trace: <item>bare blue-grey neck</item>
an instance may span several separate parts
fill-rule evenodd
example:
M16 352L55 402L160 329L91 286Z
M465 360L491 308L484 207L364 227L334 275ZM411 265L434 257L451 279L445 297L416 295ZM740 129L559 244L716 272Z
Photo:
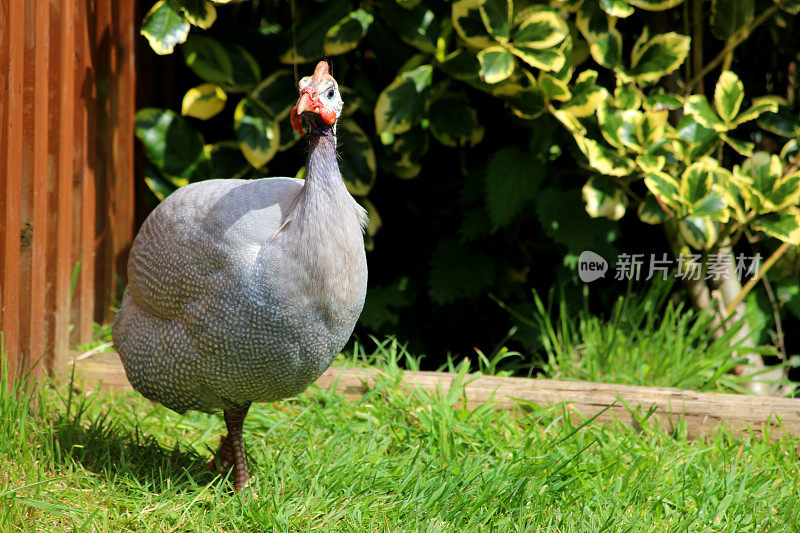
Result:
M321 127L313 128L309 134L309 154L306 177L306 194L315 194L323 192L339 194L346 191L338 165L336 147L336 137L332 126L325 125Z

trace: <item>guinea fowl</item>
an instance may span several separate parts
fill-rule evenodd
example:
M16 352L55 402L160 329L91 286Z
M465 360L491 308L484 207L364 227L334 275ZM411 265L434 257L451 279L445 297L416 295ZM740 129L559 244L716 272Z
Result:
M336 81L329 75L327 62L319 62L313 75L299 81L300 98L289 116L293 127L302 135L302 118L307 120L310 150L305 180L281 177L252 180L222 179L192 183L172 193L148 216L134 241L128 263L129 282L113 326L113 337L130 383L141 394L177 412L223 410L228 433L221 441L215 458L224 467L234 469L236 491L250 484L242 435L243 422L251 402L269 402L296 395L317 380L350 337L363 306L368 278L363 236L366 213L348 193L339 170L336 153L336 126L343 104Z

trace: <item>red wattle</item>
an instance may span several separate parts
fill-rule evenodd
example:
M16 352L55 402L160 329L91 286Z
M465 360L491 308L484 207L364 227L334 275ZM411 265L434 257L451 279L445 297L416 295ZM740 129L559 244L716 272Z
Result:
M303 134L302 124L302 120L300 116L297 112L297 106L295 105L292 109L290 113L290 122L293 128L298 134L302 136Z
M319 113L326 124L333 125L336 121L336 117L335 113L331 110L323 107L321 107Z

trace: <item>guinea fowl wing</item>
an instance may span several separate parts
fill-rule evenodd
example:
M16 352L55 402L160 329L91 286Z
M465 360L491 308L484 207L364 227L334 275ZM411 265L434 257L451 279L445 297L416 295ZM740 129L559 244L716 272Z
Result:
M240 276L248 260L264 246L269 246L289 216L297 196L302 188L302 181L291 178L268 178L260 180L210 180L183 187L162 202L146 221L133 245L128 265L129 281L128 290L133 301L148 314L167 319L183 317L187 306L208 292L208 285L215 283L218 276Z

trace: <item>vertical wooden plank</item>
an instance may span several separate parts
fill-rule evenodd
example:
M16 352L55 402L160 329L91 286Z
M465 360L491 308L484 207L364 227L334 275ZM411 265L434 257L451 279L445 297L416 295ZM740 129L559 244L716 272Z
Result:
M4 314L6 291L4 273L5 227L6 191L8 178L6 171L8 164L8 108L9 92L8 75L0 76L0 350L7 353L7 342L3 337ZM10 5L6 2L0 2L0 65L10 65L10 38L9 34L10 18Z
M43 341L48 350L45 360L47 370L52 370L54 364L55 330L56 288L58 256L58 188L60 125L59 107L61 95L62 13L60 0L49 0L49 25L48 64L49 70L48 81L48 115L47 202L47 230L48 240L45 256L45 326L43 334Z
M11 376L16 376L19 369L17 362L20 347L19 330L20 323L19 308L20 287L19 270L21 215L22 152L24 53L24 7L23 0L11 0L5 13L7 17L5 24L7 31L8 51L7 74L7 102L5 122L6 141L5 164L0 171L4 174L0 199L0 228L2 257L0 261L0 284L3 288L2 301L2 328L4 339L4 348L9 358Z
M75 100L73 104L75 108L75 171L73 208L77 224L74 232L73 265L79 263L78 279L73 298L72 324L74 333L73 342L78 343L88 342L91 337L92 320L94 316L94 279L96 252L95 240L95 156L93 148L96 143L97 134L95 118L96 114L93 108L96 84L94 68L92 64L90 30L94 16L91 0L77 0L75 12L75 49L76 59Z
M7 162L7 147L8 137L7 133L8 87L8 76L0 76L0 192L5 190L5 177L4 172ZM8 2L0 2L0 65L8 65L10 57L10 41L8 31L10 12L10 7ZM0 330L2 330L2 311L3 291L2 278L0 278ZM2 260L2 250L3 238L2 231L0 231L0 263ZM1 203L4 198L0 198ZM0 272L2 268L0 265Z
M61 14L58 20L60 32L59 98L58 151L58 165L57 182L54 195L57 221L54 303L54 354L53 371L58 372L65 370L69 347L69 328L71 316L70 305L70 297L73 265L72 238L74 232L73 219L73 179L74 175L75 117L74 107L76 86L75 33L75 0L60 0Z
M93 21L90 27L90 40L92 63L95 79L95 95L90 119L94 118L95 128L105 134L96 137L93 151L96 182L96 261L94 285L93 289L96 305L93 319L99 322L106 322L110 317L109 309L111 301L114 276L114 244L116 229L115 213L114 182L117 178L114 163L118 149L118 132L116 128L116 93L118 81L118 73L115 59L119 51L117 39L112 30L112 7L110 2L97 2L94 7Z
M116 95L117 99L117 112L118 149L116 153L115 168L116 182L113 190L116 230L114 259L116 266L115 277L112 281L116 301L122 300L122 293L117 290L116 275L123 279L123 287L126 283L128 253L134 236L135 200L135 181L134 158L135 139L134 134L136 105L135 100L135 80L136 14L135 0L113 3L115 11L112 17L116 39L120 46L117 68L119 72Z
M36 110L34 105L35 93L35 44L36 37L35 2L31 0L24 0L24 32L22 110L23 114L22 131L22 162L20 212L20 247L18 264L19 272L19 310L20 320L19 335L20 343L18 361L20 372L25 372L29 367L30 343L31 289L33 227L34 167L34 150L35 136L34 127Z
M32 234L30 302L28 353L31 365L35 364L31 371L33 376L40 376L43 370L45 349L45 300L46 278L46 251L48 244L47 204L48 170L48 161L49 75L50 71L49 58L50 31L49 2L37 0L35 12L35 60L34 104L35 119L33 128L34 132L33 163Z

